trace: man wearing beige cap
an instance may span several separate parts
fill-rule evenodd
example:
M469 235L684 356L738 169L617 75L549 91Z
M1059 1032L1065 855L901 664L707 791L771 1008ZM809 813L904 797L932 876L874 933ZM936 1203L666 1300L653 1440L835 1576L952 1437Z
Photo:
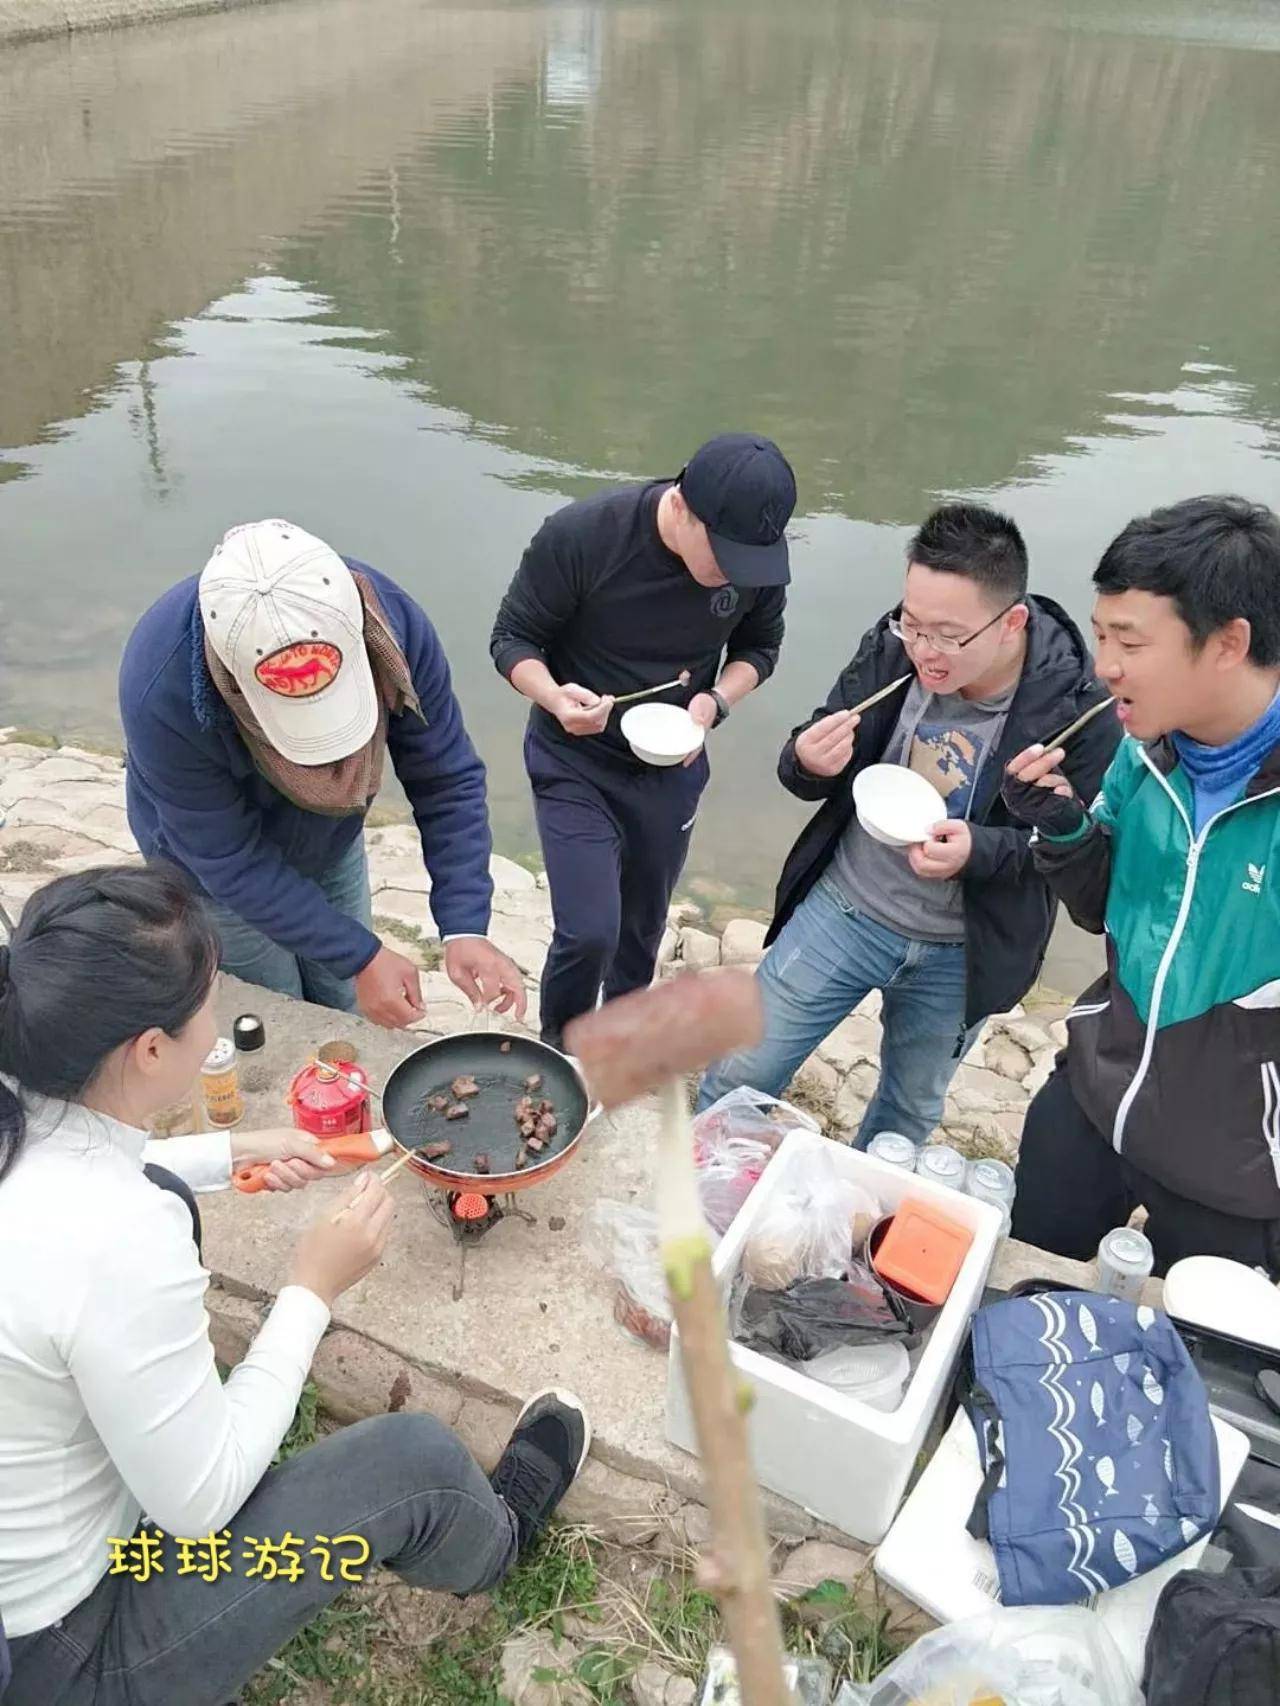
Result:
M220 934L223 969L261 986L342 1010L356 1009L388 1028L408 1026L423 1013L418 969L374 935L362 824L381 785L388 756L413 810L431 883L430 908L444 943L444 969L470 1000L523 1014L526 997L520 970L487 939L492 893L484 767L467 734L439 639L421 608L388 577L347 558L289 521L270 520L232 528L200 574L173 587L141 618L125 650L119 697L127 742L127 802L131 828L146 858L167 860L187 870L207 896Z

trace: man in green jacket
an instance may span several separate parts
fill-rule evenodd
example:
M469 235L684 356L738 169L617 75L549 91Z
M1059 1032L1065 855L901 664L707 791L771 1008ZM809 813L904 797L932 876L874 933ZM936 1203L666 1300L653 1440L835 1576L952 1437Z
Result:
M1031 746L1009 764L1003 793L1010 811L1035 827L1035 863L1081 927L1106 936L1107 971L1068 1015L1069 1048L1028 1111L1018 1169L1013 1235L1066 1256L1087 1260L1104 1234L1144 1204L1159 1274L1184 1255L1217 1253L1280 1274L1280 518L1263 506L1234 497L1199 497L1135 520L1109 545L1094 576L1097 664L1127 735L1090 810L1084 807L1058 769L1064 753Z

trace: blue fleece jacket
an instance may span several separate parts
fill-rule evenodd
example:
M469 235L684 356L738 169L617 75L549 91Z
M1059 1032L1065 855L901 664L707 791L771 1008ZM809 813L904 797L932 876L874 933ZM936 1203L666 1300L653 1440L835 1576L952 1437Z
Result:
M187 870L203 891L290 951L351 977L370 963L380 943L364 925L334 910L312 878L330 867L363 831L362 815L333 818L302 810L283 796L259 773L206 667L195 577L173 587L141 618L125 649L120 680L120 701L127 746L127 808L131 828L145 857L167 859ZM424 717L409 712L390 718L387 751L414 813L431 882L430 908L441 935L485 934L489 926L492 892L484 767L466 732L440 640L419 605L388 578L349 558L347 566L368 576L409 665Z

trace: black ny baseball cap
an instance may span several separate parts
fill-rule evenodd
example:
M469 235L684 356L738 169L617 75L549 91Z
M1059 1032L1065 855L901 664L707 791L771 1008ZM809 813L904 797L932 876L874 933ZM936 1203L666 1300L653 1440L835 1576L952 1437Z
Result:
M789 584L790 574L785 529L795 507L797 493L793 471L776 444L765 438L749 434L723 434L700 446L680 475L677 484L691 511L707 528L716 563L729 582L739 587L769 587Z

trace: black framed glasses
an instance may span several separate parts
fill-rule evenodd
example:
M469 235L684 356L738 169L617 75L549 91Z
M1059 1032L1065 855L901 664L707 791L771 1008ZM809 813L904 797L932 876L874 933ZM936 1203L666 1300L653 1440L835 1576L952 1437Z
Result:
M898 616L890 616L888 623L889 631L909 647L925 642L930 648L946 655L957 655L998 622L1013 609L1024 601L1020 598L1015 598L975 632L962 639L950 636L932 635L909 622L904 623Z

